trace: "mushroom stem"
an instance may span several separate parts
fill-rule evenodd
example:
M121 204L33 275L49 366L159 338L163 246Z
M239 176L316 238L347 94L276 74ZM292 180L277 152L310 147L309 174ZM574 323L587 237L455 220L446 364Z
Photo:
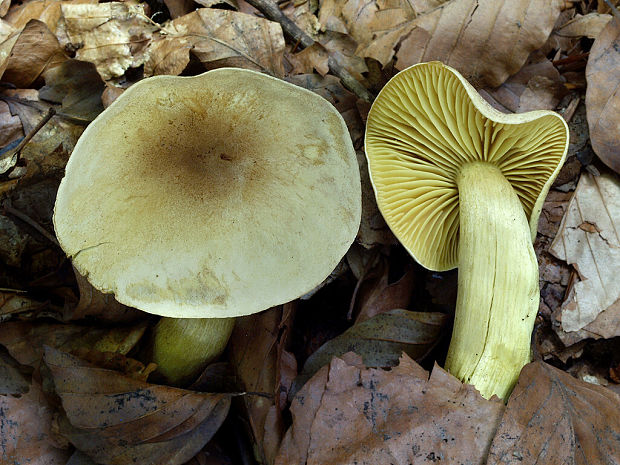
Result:
M539 303L538 266L532 243L530 229L523 207L511 185L498 168L490 163L474 162L463 166L457 177L460 211L458 294L453 334L446 362L446 369L463 381L474 385L486 399L494 395L506 399L514 387L522 367L530 361L530 340Z
M153 360L158 366L158 371L172 384L181 385L193 380L206 365L221 355L225 348L234 326L235 318L172 318L162 317L154 329L153 346Z

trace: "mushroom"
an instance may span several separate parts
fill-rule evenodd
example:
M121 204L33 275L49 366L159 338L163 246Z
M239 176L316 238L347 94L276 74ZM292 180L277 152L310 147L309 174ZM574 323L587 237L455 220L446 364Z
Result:
M237 316L253 314L294 299L316 287L333 270L354 239L360 223L361 207L360 177L356 157L346 125L336 109L317 94L269 76L248 70L224 68L193 77L159 76L142 80L128 89L85 130L68 161L55 204L54 223L59 242L76 267L98 290L114 294L119 302L163 317L155 330L153 356L162 374L175 384L184 383L223 351Z
M382 90L371 108L367 122L365 146L371 178L379 208L395 235L415 260L428 269L442 271L458 267L458 293L453 333L445 366L452 374L473 385L487 398L495 394L503 399L509 395L523 366L530 361L530 338L539 303L538 265L532 244L544 199L565 158L568 141L568 128L561 116L551 111L536 111L520 114L504 114L491 107L457 71L439 62L416 64L394 76Z

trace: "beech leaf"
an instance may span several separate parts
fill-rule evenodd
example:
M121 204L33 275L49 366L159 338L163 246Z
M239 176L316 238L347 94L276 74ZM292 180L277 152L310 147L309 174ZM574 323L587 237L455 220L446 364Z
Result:
M494 465L518 463L522 465L593 464L611 464L620 463L620 415L620 396L606 388L581 381L560 370L542 362L528 364L522 371L519 380L511 396L490 450L488 465Z
M608 338L620 336L620 247L620 181L612 175L593 176L588 173L583 173L563 219L559 230L550 248L550 252L558 258L574 265L578 272L580 280L573 285L560 309L562 329L558 334L562 339L564 332L582 331L578 340L589 337L600 338Z
M604 163L618 173L620 173L620 51L620 22L619 18L613 18L606 26L595 41L591 49L586 70L587 89L586 94L586 103L588 124L590 131L591 142L593 150Z
M44 360L52 375L56 394L61 398L66 417L61 417L60 432L78 449L103 465L123 465L129 463L146 463L154 465L174 465L181 464L193 457L210 439L226 417L230 403L230 397L225 394L207 394L151 384L121 375L113 371L95 367L77 358L46 346Z

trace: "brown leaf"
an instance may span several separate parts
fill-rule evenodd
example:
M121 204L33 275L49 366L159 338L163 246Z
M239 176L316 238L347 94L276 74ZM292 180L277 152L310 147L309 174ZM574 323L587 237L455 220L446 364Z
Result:
M59 104L61 104L61 111L64 115L87 122L92 121L103 109L101 98L105 85L93 64L77 60L68 60L58 66L44 72L45 86L39 90L39 97L44 100Z
M384 367L395 366L403 352L415 359L421 359L435 346L447 319L446 315L439 313L415 312L399 309L394 309L378 314L363 322L357 323L340 335L330 340L324 344L307 359L301 372L295 381L295 392L322 367L330 362L333 357L340 357L348 352L354 352L362 357L364 365L368 367Z
M362 367L358 357L348 354L341 359L336 357L313 377L296 396L291 407L294 422L286 435L276 461L278 465L306 464L310 465L379 464L409 465L436 462L451 464L484 464L488 449L504 408L501 400L484 400L473 387L465 385L436 365L429 379L428 373L406 356L401 357L400 365L388 371Z
M535 362L524 367L510 399L489 453L488 465L515 463L526 465L589 464L611 464L620 462L620 442L617 435L620 430L620 396L605 388L580 381L562 371L542 362Z
M567 92L562 78L549 59L538 51L529 56L528 62L519 72L512 76L498 88L486 91L508 111L520 113L534 110L555 109L561 99Z
M111 352L126 354L134 347L145 332L146 324L142 323L132 327L97 328L93 327L63 324L36 324L28 322L15 321L3 323L0 327L0 342L20 364L37 367L43 355L43 346L47 345L67 352L79 349L90 349L102 352Z
M68 59L64 53L56 37L43 22L36 20L31 20L26 25L12 48L2 79L11 83L19 88L29 88L41 77L44 72L57 66Z
M397 240L389 228L378 208L374 191L369 175L367 159L363 151L356 151L360 171L362 190L362 217L360 227L356 241L365 247L369 248L379 244L384 245L392 245L397 243ZM401 307L405 307L408 303L393 306L392 308Z
M14 141L24 136L23 133L21 121L17 116L13 116L10 111L8 105L4 102L0 100L0 147L5 147Z
M541 47L547 39L559 14L563 2L559 0L468 0L428 1L412 3L406 0L376 0L369 2L350 0L339 7L330 6L329 12L320 16L321 24L326 27L331 17L337 15L359 46L357 52L361 56L374 58L385 65L393 58L395 47L399 47L396 53L396 68L403 69L419 62L439 60L457 69L476 86L497 87L522 67L531 52Z
M222 394L207 394L151 384L129 378L112 371L90 366L81 360L47 346L44 359L52 375L56 393L60 396L66 416L60 423L60 432L71 441L74 446L98 462L107 465L120 465L130 463L143 463L167 465L181 464L193 457L210 439L217 430L227 414L230 403L229 395Z
M1 0L0 3L0 17L4 17L7 13L11 4L11 0Z
M152 34L157 28L149 22L144 10L144 5L114 2L93 5L85 4L62 4L61 9L61 16L59 24L58 36L63 46L72 48L76 50L75 59L94 63L104 80L123 75L128 68L137 67L145 63L148 55L148 46L151 40Z
M51 32L55 34L61 17L61 8L63 5L84 4L96 4L98 0L31 0L15 7L10 9L4 20L20 31L30 20L35 19L45 23Z
M79 290L79 302L75 308L65 308L64 316L66 320L76 320L91 316L106 321L121 322L134 321L146 314L138 310L119 303L112 294L105 294L95 288L87 280L75 270L74 271Z
M572 19L565 23L553 32L561 37L574 38L587 37L591 39L596 39L600 33L611 19L611 15L607 14L589 13L586 15L577 15Z
M285 305L285 310L279 306L255 315L238 318L229 345L230 361L244 391L267 393L274 396L273 402L255 394L241 397L247 413L255 450L262 463L272 463L284 433L284 426L281 412L286 402L288 390L297 371L295 359L284 350L284 345L291 323L291 305Z
M610 175L595 177L588 173L584 173L570 202L559 231L549 251L558 258L574 265L579 273L580 281L574 284L560 310L561 314L562 331L558 332L559 337L563 337L563 332L573 332L584 330L583 337L599 337L610 338L620 335L620 245L620 182L614 177ZM593 229L583 228L584 223L597 226Z
M13 358L9 354L4 348L0 347L0 396L13 395L20 395L29 391L31 382L31 376L32 370L27 367L21 365Z
M40 382L33 379L29 392L20 397L0 396L0 428L1 432L0 447L0 463L8 465L26 464L31 465L65 465L70 455L69 451L58 448L50 436L53 411L42 391Z
M145 75L170 74L179 74L188 63L190 51L204 64L211 68L226 66L235 66L267 72L276 76L284 76L282 60L284 49L284 40L280 25L270 21L243 13L205 8L201 8L189 14L167 23L164 36L157 38L150 48L150 56L145 65Z
M587 87L586 96L587 115L592 147L600 159L616 172L620 174L620 72L620 22L619 18L613 18L602 31L594 43L591 49L586 70Z

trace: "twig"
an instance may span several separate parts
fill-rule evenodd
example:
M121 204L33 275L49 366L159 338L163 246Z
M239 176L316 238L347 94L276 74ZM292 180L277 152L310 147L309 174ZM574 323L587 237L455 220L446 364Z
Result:
M247 2L262 13L268 19L279 23L285 33L304 48L312 46L316 42L301 29L289 18L280 10L276 3L271 0L247 0ZM338 77L344 86L350 90L361 99L368 102L372 102L374 98L372 94L343 67L334 57L329 56L328 63L331 73Z
M57 246L61 247L55 237L51 234L44 228L35 221L25 214L16 209L12 207L11 203L8 200L3 203L3 210L7 213L12 215L31 226L46 238Z
M43 127L56 113L55 109L51 106L45 116L37 123L37 124L24 138L13 151L18 155L19 160L19 155L24 146L40 131Z
M612 13L616 18L616 19L620 20L620 12L614 5L610 0L604 0L606 4L610 7Z

